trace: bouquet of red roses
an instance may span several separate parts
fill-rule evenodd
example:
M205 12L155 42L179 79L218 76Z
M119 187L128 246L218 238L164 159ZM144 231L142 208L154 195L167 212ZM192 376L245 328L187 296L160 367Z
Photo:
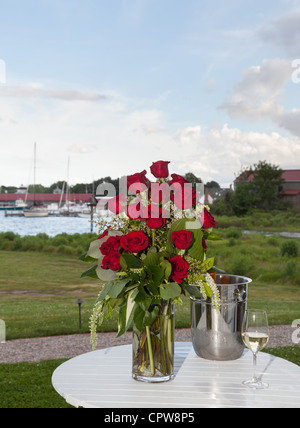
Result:
M213 230L217 225L208 208L200 203L198 191L188 181L178 174L172 174L169 181L168 161L157 161L149 168L157 181L149 181L145 171L127 177L127 184L124 190L108 201L108 208L112 214L108 221L100 220L100 237L92 242L88 251L81 259L95 264L81 276L90 276L98 278L103 281L104 285L98 297L91 319L92 344L95 344L97 323L101 324L105 317L110 317L114 310L118 309L118 337L133 326L141 331L154 322L158 316L162 301L181 302L180 296L189 294L195 297L211 298L214 305L218 306L218 291L212 276L208 273L213 269L214 259L206 257L207 239L218 239Z

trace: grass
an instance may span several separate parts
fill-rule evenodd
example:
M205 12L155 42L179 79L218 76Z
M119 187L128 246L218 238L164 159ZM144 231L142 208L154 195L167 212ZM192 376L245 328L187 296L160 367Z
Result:
M82 322L83 328L80 332L88 332L88 322L91 310L99 291L99 283L89 278L82 280L80 276L85 267L75 256L41 253L1 251L0 302L0 318L5 320L7 327L7 339L78 333L78 305L74 303L79 297L86 302L82 305Z
M227 228L231 226L235 226L244 229L266 231L275 231L280 232L282 231L299 232L300 228L300 212L292 210L278 210L268 211L254 210L254 211L244 216L239 217L235 216L215 215L219 227ZM212 207L212 213L213 211L213 205Z
M55 369L66 360L64 359L58 359L56 360L50 360L37 363L26 363L0 364L0 387L1 393L0 408L72 408L62 397L58 395L52 386L51 381L52 374ZM296 364L300 365L300 346L294 346L292 347L283 347L272 349L267 349L263 351L288 360Z
M51 381L52 374L55 369L66 360L61 358L60 360L50 360L37 363L26 363L4 364L0 364L0 387L1 393L0 408L71 408L61 396L56 393L52 386Z
M88 266L78 260L76 255L42 252L1 250L0 255L1 268L0 275L0 318L5 320L7 328L7 340L12 339L65 334L85 333L89 332L89 319L92 308L101 286L100 282L90 278L80 279L80 275ZM254 280L249 287L249 307L263 308L267 310L270 324L291 324L293 320L300 318L300 256L282 255L282 246L288 240L277 236L268 237L261 235L243 235L237 227L217 230L224 240L208 243L208 256L215 256L215 265L231 273L249 276ZM176 328L190 327L190 315L189 298L184 298L184 304L176 308ZM82 330L78 329L78 305L74 303L79 297L86 302L82 305ZM105 322L100 331L116 331L117 325L116 320ZM299 239L294 240L299 247Z

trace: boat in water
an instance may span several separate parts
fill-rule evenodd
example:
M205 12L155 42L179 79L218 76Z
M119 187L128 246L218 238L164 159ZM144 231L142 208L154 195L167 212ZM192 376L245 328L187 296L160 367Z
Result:
M24 209L27 208L27 204L22 200L24 199L18 199L14 202L16 203L8 203L0 204L0 210L9 211L19 211Z
M47 207L34 205L32 207L23 210L24 217L30 218L35 217L48 217L49 215L49 213Z

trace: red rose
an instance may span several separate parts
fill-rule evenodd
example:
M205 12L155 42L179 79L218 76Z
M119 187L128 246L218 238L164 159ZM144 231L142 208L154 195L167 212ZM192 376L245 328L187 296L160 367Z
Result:
M202 240L202 244L205 254L207 251L207 246L206 241L203 237Z
M127 200L122 192L120 194L113 198L109 200L107 204L108 208L108 210L114 213L114 214L118 214L125 211L127 206Z
M183 279L187 277L188 276L188 272L189 264L179 255L178 255L168 260L172 266L172 271L170 277L170 279L178 283L178 284L182 283Z
M212 227L213 228L215 228L218 223L214 220L214 218L206 208L205 207L203 211L200 215L200 220L204 229Z
M134 175L127 176L127 189L133 194L140 193L147 189L148 185L148 184L146 176L147 171L145 170L140 173L132 174Z
M112 227L110 226L108 226L106 230L96 239L99 240L107 236L110 228Z
M185 178L180 175L176 174L173 174L171 175L172 179L169 183L170 185L176 183L184 184L185 183L189 183L189 181L185 179Z
M153 163L151 167L150 168L152 174L157 178L166 178L169 176L168 165L171 162L167 161L158 161L154 163Z
M109 269L113 271L118 271L121 269L120 260L120 253L117 251L113 251L109 253L111 254L105 256L102 261L102 269Z
M120 243L122 248L127 251L131 253L136 253L140 252L146 248L147 248L149 242L148 238L143 231L133 231L125 235L121 236Z
M181 231L176 231L172 233L172 241L174 246L179 249L188 249L190 246L192 242L193 238L193 236L191 232L186 230L179 230Z
M148 227L152 229L157 229L165 225L166 218L166 214L164 210L159 206L155 204L151 204L143 210L143 217L145 220Z
M120 236L111 236L101 245L100 250L103 255L108 255L112 252L118 251L120 244Z

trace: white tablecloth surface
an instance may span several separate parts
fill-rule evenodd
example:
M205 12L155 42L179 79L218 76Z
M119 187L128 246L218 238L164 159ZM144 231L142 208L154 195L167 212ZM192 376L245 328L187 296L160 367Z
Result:
M64 363L55 370L52 377L52 383L55 389L67 402L76 407L95 408L164 408L241 407L245 408L262 407L266 408L293 407L300 408L300 367L283 359L264 353L259 353L257 359L257 374L262 376L263 381L269 383L269 388L265 390L251 390L242 385L242 381L252 378L253 371L252 358L252 353L246 349L241 359L230 361L211 361L197 357L190 342L176 342L175 347L175 368L176 376L174 380L164 383L152 384L135 381L131 376L132 352L131 345L120 346L99 350L78 356Z

